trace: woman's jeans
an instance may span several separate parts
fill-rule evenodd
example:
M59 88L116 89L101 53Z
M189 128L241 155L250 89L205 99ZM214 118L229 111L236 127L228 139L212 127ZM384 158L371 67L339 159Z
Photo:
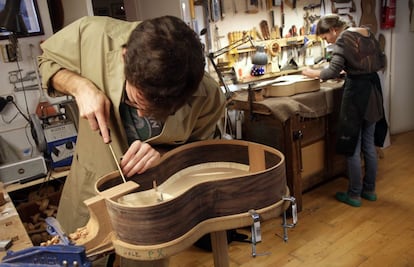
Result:
M347 158L347 167L349 182L348 192L349 196L355 197L359 197L363 191L368 192L374 192L377 172L377 157L376 148L374 142L375 123L364 121L361 131L359 135L358 142L355 151L353 155ZM364 170L365 168L364 176L362 176L361 157L361 151L364 158Z

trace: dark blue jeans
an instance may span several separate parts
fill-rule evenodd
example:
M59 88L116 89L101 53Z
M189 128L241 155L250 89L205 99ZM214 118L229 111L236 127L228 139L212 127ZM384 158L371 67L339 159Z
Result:
M371 192L375 192L375 187L378 163L377 162L377 155L376 148L374 142L375 123L370 123L364 120L362 128L359 135L358 142L355 151L353 155L347 158L347 168L349 181L348 194L353 197L359 197L363 191ZM364 159L364 174L362 177L361 151Z

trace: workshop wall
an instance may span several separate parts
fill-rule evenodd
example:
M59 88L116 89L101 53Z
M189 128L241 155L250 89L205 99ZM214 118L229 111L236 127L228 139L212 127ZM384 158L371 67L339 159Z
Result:
M381 74L384 90L385 104L390 123L390 130L391 134L414 130L414 120L412 120L414 95L412 88L413 79L411 73L414 68L414 53L410 53L414 37L414 32L409 30L409 19L410 11L408 7L409 0L397 1L396 27L388 30L378 30L378 34L382 33L385 37L386 43L385 49L388 59L388 66L385 72ZM9 83L9 72L21 68L23 76L26 72L34 71L34 67L31 55L38 56L41 52L38 44L52 34L51 24L46 0L38 0L38 4L45 35L18 39L21 52L21 60L18 67L15 62L5 63L0 57L0 96L12 95L23 112L34 112L40 96L39 91L35 90L26 92L14 92L13 85ZM227 32L245 30L255 27L260 30L259 22L265 18L271 26L269 10L260 6L260 2L267 2L259 0L259 11L255 13L245 13L247 0L224 0L224 18L211 24L213 44L223 47L227 45ZM36 153L27 123L22 116L17 114L17 110L9 103L0 114L0 136L16 148L21 153L22 157L32 157L32 152ZM82 16L92 14L91 0L75 0L73 1L62 1L64 7L65 17L64 26ZM316 0L298 0L296 10L284 4L285 18L285 32L295 24L298 29L303 23L303 6L321 2ZM352 14L358 25L361 14L361 0L354 0L357 10ZM280 26L280 7L272 7L275 15L275 24ZM325 9L327 14L331 12L330 1L324 1L326 5ZM315 8L312 14L325 13L322 9ZM379 19L379 6L381 1L377 0L376 12ZM9 40L0 40L0 44L6 44ZM236 2L236 10L232 4ZM58 99L48 99L52 102ZM215 31L217 25L217 37Z
M385 87L387 89L386 94L390 112L389 120L391 133L402 133L408 131L414 130L414 121L413 117L414 111L414 92L413 87L414 79L413 75L414 65L414 53L412 53L414 41L414 31L410 30L410 20L412 26L414 18L409 16L413 14L409 7L409 0L397 0L397 6L396 25L394 29L381 31L386 35L386 48L388 52L388 68L384 75L388 75Z
M47 0L37 0L40 15L44 31L44 35L31 37L21 38L18 39L19 47L21 56L18 62L5 62L6 60L0 57L0 96L4 97L12 95L17 105L26 116L35 112L37 106L41 95L38 89L16 92L13 85L9 81L10 72L20 69L23 77L27 74L35 71L36 64L33 59L41 54L40 43L53 33ZM0 114L0 137L9 144L19 155L23 159L31 158L39 154L31 134L29 125L13 104L9 103ZM64 26L69 24L80 17L93 14L92 7L92 2L89 0L73 0L69 1L62 1L64 12ZM34 79L24 82L24 86L30 87L32 85L37 85L37 81L33 73L29 76ZM55 103L66 99L66 97L50 98L46 96L49 103ZM1 45L9 44L9 40L0 40Z
M381 33L385 38L385 50L388 60L388 64L385 72L380 72L383 89L385 110L388 118L391 134L396 134L408 131L414 130L414 120L411 118L414 111L414 91L410 85L414 82L411 73L414 67L414 53L411 52L414 41L414 32L410 30L410 16L412 12L409 7L409 0L401 0L396 1L396 18L395 27L390 29L380 29L380 6L383 1L376 0L375 13L378 23L377 38ZM257 13L246 12L249 8L248 4L252 1L238 0L224 0L224 17L216 22L212 22L211 27L211 37L213 50L228 45L227 36L227 32L238 31L246 31L254 27L260 31L260 21L267 20L269 25L271 25L271 19L270 12L266 7L261 5L267 1L258 0L259 5L259 9ZM317 0L296 0L297 8L293 9L284 3L285 22L284 34L294 25L299 29L303 24L303 7L312 4L318 4L322 2ZM363 0L353 0L356 10L350 13L357 26L360 24L361 16L361 4ZM325 8L316 8L309 14L323 14L332 12L331 5L331 1L322 1L326 4ZM275 24L280 26L281 22L281 18L280 7L276 6L271 8L274 12ZM351 19L344 17L344 18L351 22ZM283 3L294 1L288 0ZM236 2L236 8L233 6Z
M39 101L40 94L38 90L20 91L16 92L13 84L9 82L10 72L20 69L23 77L28 73L35 71L36 64L33 59L37 57L41 52L40 47L40 42L52 34L52 31L48 8L46 0L38 0L38 6L43 27L44 35L31 37L19 38L18 41L20 53L20 58L18 62L6 62L4 58L0 57L0 96L5 97L11 95L19 108L27 115L28 112L33 113ZM22 159L28 158L38 154L35 144L31 136L27 121L17 112L19 111L10 102L0 114L0 136L19 152ZM24 82L24 86L37 85L37 81L34 74L31 74L32 80ZM9 43L8 39L4 40L0 40L0 45L5 45ZM22 87L19 83L17 87Z

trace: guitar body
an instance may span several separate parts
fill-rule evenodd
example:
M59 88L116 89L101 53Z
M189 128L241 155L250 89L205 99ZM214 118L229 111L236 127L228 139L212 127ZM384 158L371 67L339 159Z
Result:
M164 154L159 165L125 183L120 178L117 172L110 173L99 180L96 185L99 196L105 200L106 210L102 210L102 202L91 200L88 204L92 218L100 222L88 222L92 232L98 225L111 226L113 233L112 244L117 254L135 260L152 260L174 255L195 243L199 238L208 233L249 226L254 222L249 211L253 210L260 215L261 220L277 217L289 207L289 202L282 199L289 196L286 180L284 157L278 150L264 145L238 140L211 140L196 142L181 146ZM88 251L93 251L98 241L83 240L76 244L84 244ZM94 210L93 206L100 206L101 211ZM106 236L95 231L95 236ZM153 188L154 180L158 186Z
M320 79L315 79L309 78L303 75L285 75L287 76L282 76L264 84L262 91L264 97L284 97L302 93L312 92L320 90Z

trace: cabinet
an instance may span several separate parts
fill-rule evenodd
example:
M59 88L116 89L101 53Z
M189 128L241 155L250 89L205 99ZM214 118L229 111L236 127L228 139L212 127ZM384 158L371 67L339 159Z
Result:
M270 98L260 101L248 102L247 92L240 92L234 97L232 108L245 111L242 139L264 144L277 148L285 155L286 174L288 185L292 194L296 198L299 212L302 208L302 193L336 176L345 174L346 168L345 157L335 153L336 128L342 92L342 82L321 83L321 91L296 95L290 97ZM276 115L293 102L297 107L302 105L315 112L305 113L299 109L291 109L282 116Z

